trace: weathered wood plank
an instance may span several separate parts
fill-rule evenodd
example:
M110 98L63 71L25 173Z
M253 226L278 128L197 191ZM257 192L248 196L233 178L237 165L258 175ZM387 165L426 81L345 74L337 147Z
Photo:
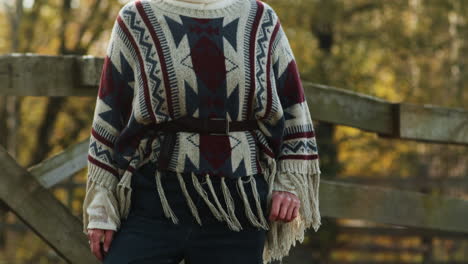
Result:
M396 190L387 188L335 182L324 180L320 180L320 209L323 216L342 218L362 219L381 223L426 229L431 229L464 233L468 234L468 201L444 196L424 194L416 192Z
M352 236L364 236L362 235L371 236L390 236L394 238L397 237L414 237L429 236L438 238L449 239L458 239L465 240L467 237L467 235L463 233L444 231L413 228L390 227L372 226L349 226L339 225L338 229L339 229L340 234L346 234Z
M95 92L91 95L97 96L97 86L99 85L104 59L103 57L99 57L88 55L80 57L76 58L78 65L80 65L81 72L80 81L81 85L88 87L93 87Z
M87 155L89 144L89 136L88 138L70 147L48 159L40 163L30 167L28 171L35 176L42 186L49 188L58 183L68 178L77 172L83 169L87 164Z
M401 190L402 189L413 191L418 191L424 189L433 189L435 190L440 189L442 183L443 190L448 191L452 189L460 190L464 190L468 191L468 181L467 177L443 177L433 178L413 177L403 178L394 176L390 177L386 177L377 175L370 177L363 177L351 175L351 176L337 178L335 180L340 182L357 184L370 185L374 185L392 188Z
M426 142L468 145L468 110L457 108L448 108L430 105L420 105L390 102L371 96L324 85L304 82L304 86L312 118L321 121L354 127L365 131L377 133L379 136Z
M399 112L399 137L406 139L413 139L421 141L427 141L443 143L451 143L456 144L463 143L468 144L468 111L457 108L449 108L431 105L419 105L404 103L398 104Z
M417 192L403 191L380 187L362 185L327 181L321 180L321 205L325 215L342 218L354 218L398 225L406 225L415 228L437 229L445 231L458 231L463 232L468 231L468 223L457 220L464 215L468 216L468 206L468 202L452 198L426 195ZM86 157L88 138L82 142L58 155L63 155L64 159L57 157L50 158L58 161L63 160L64 164L63 166L67 167L67 162L73 162L74 157L81 156ZM49 171L46 169L38 169L37 174L39 178L46 179L39 175L39 171ZM58 164L53 161L46 161L42 164ZM76 169L84 168L85 162L81 161L82 167L77 165ZM403 217L408 212L414 214ZM61 171L58 169L53 169L50 171ZM52 165L48 168L55 168ZM397 206L398 202L402 205ZM333 210L328 213L327 210ZM447 222L452 221L456 223Z
M16 163L16 162L0 145L0 169L2 172L0 175L0 199L4 201L16 215L61 256L67 261L73 263L100 263L90 252L86 237L82 232L82 223L78 218L71 214L69 210L35 179L33 175Z
M414 228L452 232L468 233L468 223L464 220L468 215L468 201L452 198L429 195L413 192L394 190L386 188L343 183L321 180L320 186L320 207L323 216L342 218L362 219L382 223L405 226ZM18 165L2 148L0 154L0 167L4 173L0 178L0 199L4 200L23 221L59 252L70 257L74 256L68 254L70 250L63 242L65 238L72 242L68 245L75 245L74 241L85 244L84 251L89 252L86 241L82 242L81 224L77 218L69 214L68 210L58 201L29 173ZM83 147L70 148L76 151ZM51 226L57 226L51 230Z
M327 215L327 210L333 209L328 216L343 218L354 218L398 225L410 226L415 228L438 229L444 231L458 231L463 232L468 231L468 224L462 221L457 224L449 223L439 220L452 215L452 221L458 222L456 215L460 212L468 216L468 210L460 211L468 206L468 202L456 199L437 196L432 196L415 192L403 191L380 187L370 186L348 183L327 181L321 180L321 206L324 210L324 214ZM80 146L70 148L60 155L67 158L63 159L66 167L67 159L73 163L73 156L81 156L86 157L88 138L84 142L78 143ZM415 213L404 218L400 217L407 212ZM454 229L448 229L444 227L446 223ZM54 161L46 161L42 164L50 163L54 165ZM401 206L395 206L396 202L401 202ZM54 157L50 159L63 160L60 158ZM434 205L428 208L427 205ZM85 163L81 163L84 167Z
M335 124L349 126L376 133L380 136L440 143L468 144L468 110L437 107L438 106L417 105L390 102L376 97L324 85L316 84L303 81L304 87L313 119ZM91 56L68 55L60 56L15 53L0 55L0 95L66 96L97 96L97 88L102 70L103 58Z
M5 95L28 96L97 96L96 84L92 86L88 86L82 83L83 76L87 79L91 70L90 63L82 63L88 60L82 56L76 55L66 55L60 56L46 55L42 55L30 53L14 53L0 55L0 94ZM84 70L83 65L90 66Z
M393 115L392 104L384 100L371 96L333 87L307 82L303 82L303 84L312 118L320 121L349 126L372 132L376 132L384 134L392 134L395 129L393 122Z

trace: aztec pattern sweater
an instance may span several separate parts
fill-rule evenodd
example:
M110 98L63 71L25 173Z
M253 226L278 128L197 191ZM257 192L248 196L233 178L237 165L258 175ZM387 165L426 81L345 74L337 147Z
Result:
M180 178L180 173L191 173L195 186L201 186L194 174L206 175L206 181L210 183L210 177L221 177L224 198L229 208L223 209L219 202L212 204L205 191L199 188L199 193L210 206L214 215L226 222L231 229L238 231L242 229L233 213L232 197L225 189L225 180L236 180L244 198L245 212L252 225L269 230L264 252L265 263L275 259L281 260L298 241L303 242L305 229L312 227L316 232L321 224L318 195L320 176L319 159L314 128L293 52L278 16L271 6L259 0L232 0L224 6L208 9L185 7L161 0L136 0L123 5L115 21L103 65L91 132L88 159L88 173L85 198L83 206L83 231L86 235L88 227L117 230L129 212L131 197L131 178L135 170L148 162L155 162L159 168L155 173L158 193L162 201L165 215L178 223L161 186L161 170L175 171ZM170 134L158 132L151 136L147 133L151 124L169 121L187 115L202 118L226 118L230 120L257 119L259 130L230 132L228 136L182 132ZM267 220L261 210L253 174L262 173L269 184L268 202L270 206L272 191L288 191L297 195L301 202L298 217L288 223ZM245 191L242 176L249 176L256 204L249 204ZM191 197L184 193L194 216L199 220Z

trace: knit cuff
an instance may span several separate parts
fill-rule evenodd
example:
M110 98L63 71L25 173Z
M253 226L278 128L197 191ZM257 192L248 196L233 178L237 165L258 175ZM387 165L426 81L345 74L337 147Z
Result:
M90 164L89 167L89 175L87 179L86 193L83 205L83 233L87 234L89 229L94 228L110 230L117 230L120 225L120 219L118 203L116 198L115 191L118 181L114 175L94 165Z
M274 191L286 191L294 194L299 197L299 192L298 188L303 188L308 186L297 185L299 183L308 180L307 178L314 177L318 177L312 175L316 174L320 174L320 168L318 159L312 160L294 160L286 159L284 160L278 160L278 167L272 189ZM313 191L317 190L310 190Z
M108 230L112 230L117 231L118 229L118 227L116 225L112 224L96 222L90 222L88 225L88 229L95 229ZM85 234L87 234L86 232Z
M291 180L290 180L288 175L283 175L277 174L277 176L275 181L273 184L273 191L284 191L289 192L296 195L297 196L298 195L296 189L296 188ZM285 174L284 171L283 174Z

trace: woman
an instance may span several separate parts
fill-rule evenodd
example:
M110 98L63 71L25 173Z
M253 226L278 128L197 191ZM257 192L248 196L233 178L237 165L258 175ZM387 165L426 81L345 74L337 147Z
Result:
M114 24L103 67L90 138L86 195L83 206L83 232L88 235L92 252L105 263L178 263L184 259L188 263L265 263L275 259L281 260L297 241L303 242L305 230L312 226L316 232L321 224L318 197L320 171L315 132L294 56L276 12L267 4L257 0L136 0L123 6Z

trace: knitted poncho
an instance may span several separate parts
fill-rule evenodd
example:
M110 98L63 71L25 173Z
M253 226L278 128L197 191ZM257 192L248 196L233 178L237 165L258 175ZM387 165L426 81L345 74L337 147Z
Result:
M242 229L234 214L233 206L244 206L245 212L252 225L269 230L264 252L264 263L286 256L297 241L303 242L305 230L310 227L317 231L321 223L318 198L320 174L318 154L314 129L295 58L278 16L271 6L258 0L232 0L226 5L208 9L182 6L159 0L136 0L123 5L115 21L103 65L90 137L86 194L83 207L83 231L87 234L87 228L96 228L117 230L129 212L132 191L131 178L138 167L153 161L158 167L154 175L165 213L176 225L178 220L165 196L161 183L161 170L176 171L181 185L185 184L180 173L190 173L198 192L210 206L214 215L227 224L230 229L238 231ZM226 118L230 120L256 119L260 128L253 131L234 131L227 135L180 132L169 134L160 131L149 137L147 133L151 124L165 122L187 115L200 118ZM261 172L269 184L268 203L270 207L272 191L288 191L297 195L301 202L298 216L292 222L270 221L261 211L254 175ZM211 201L194 174L203 174L209 184L211 177L221 177L222 190L215 190L220 199L225 199L228 208L223 208L219 202ZM226 179L237 181L244 203L236 205L225 188ZM194 217L199 221L192 197L185 192L185 197ZM249 181L251 185L255 204L246 199L247 188L243 188Z

